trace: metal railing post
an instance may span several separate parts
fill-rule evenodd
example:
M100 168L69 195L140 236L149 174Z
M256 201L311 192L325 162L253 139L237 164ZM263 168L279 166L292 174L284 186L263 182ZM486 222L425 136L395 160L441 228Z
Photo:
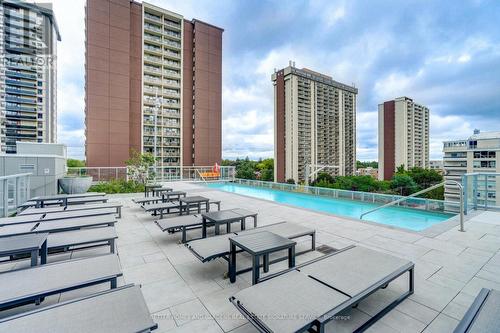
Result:
M487 210L488 208L488 177L485 173L484 186L485 186L484 193L484 209Z
M464 203L463 210L464 210L464 214L467 214L468 210L468 177L465 173L462 177L462 184L463 188L462 195Z
M16 210L17 208L20 204L20 183L21 177L17 177L15 180L15 191L14 195L15 201L14 199L15 205Z
M8 216L8 179L4 179L3 182L3 216L6 217Z
M477 191L478 175L476 174L474 175L473 176L473 188L472 192L473 198L474 208L476 211L478 207L477 196Z

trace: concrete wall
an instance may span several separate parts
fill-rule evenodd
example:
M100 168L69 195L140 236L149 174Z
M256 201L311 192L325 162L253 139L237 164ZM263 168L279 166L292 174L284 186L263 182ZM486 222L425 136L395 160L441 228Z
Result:
M51 155L40 156L34 155L25 155L18 154L14 155L0 155L0 176L4 176L23 173L31 173L30 182L31 193L30 197L42 195L49 195L56 194L58 190L58 186L57 182L59 178L63 177L66 171L66 158L61 156Z
M16 142L16 146L17 154L24 155L30 155L34 154L39 155L55 155L63 157L67 157L67 147L63 144L39 143Z

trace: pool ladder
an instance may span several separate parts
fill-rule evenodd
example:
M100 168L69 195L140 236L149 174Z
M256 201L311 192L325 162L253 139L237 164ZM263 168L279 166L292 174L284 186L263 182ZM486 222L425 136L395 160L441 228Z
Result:
M459 208L460 212L460 232L464 232L464 220L463 197L463 187L461 183L457 181L452 180L448 180L441 183L432 186L417 192L405 197L395 200L386 204L375 208L365 212L360 215L360 219L363 219L364 216L374 212L381 209L397 204L406 200L410 198L418 196L445 185L455 185L459 187L460 191L460 204Z

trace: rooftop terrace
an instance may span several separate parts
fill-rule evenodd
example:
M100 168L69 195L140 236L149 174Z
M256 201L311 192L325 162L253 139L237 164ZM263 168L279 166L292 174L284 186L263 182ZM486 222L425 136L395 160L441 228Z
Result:
M370 332L452 332L482 287L500 289L500 212L476 212L470 216L465 225L466 232L459 232L455 223L444 223L441 229L434 229L432 233L410 231L339 217L206 188L192 183L177 182L168 184L176 190L184 190L190 195L200 195L222 201L221 209L244 208L258 212L259 226L285 220L316 229L318 250L324 249L323 245L339 249L352 244L358 244L413 261L415 265L415 293L371 327ZM122 218L116 224L118 235L117 248L124 275L118 284L133 283L140 284L154 321L159 324L158 332L256 332L227 299L238 291L251 285L251 272L239 275L233 285L224 277L228 264L221 259L202 264L184 245L179 244L180 232L172 235L163 232L153 223L154 219L130 200L144 194L130 195L111 195L112 200L123 202ZM406 288L406 280L402 277L363 301L348 314L348 320L330 322L327 331L350 332ZM49 256L49 262L109 252L108 248L102 247ZM107 287L96 286L49 297L41 305L45 306ZM30 265L28 260L0 264L0 272ZM319 250L296 257L298 263L323 255ZM24 311L35 305L30 305L1 312L1 317ZM271 273L286 268L286 262L271 265ZM201 230L189 231L188 237L199 237ZM239 264L249 266L251 261L238 259ZM304 239L299 248L309 246L309 240Z

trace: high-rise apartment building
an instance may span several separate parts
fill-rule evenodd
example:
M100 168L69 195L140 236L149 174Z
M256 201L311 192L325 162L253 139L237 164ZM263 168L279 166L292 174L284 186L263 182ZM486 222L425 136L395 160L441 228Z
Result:
M222 29L198 20L187 21L183 16L144 2L140 3L128 0L88 0L86 7L86 156L88 166L103 167L123 166L132 149L153 153L157 158L158 172L171 176L177 174L180 166L208 166L221 162L222 61Z
M298 181L304 181L306 177L306 168L312 172L319 166L329 166L323 170L335 175L351 175L355 173L356 153L356 97L358 92L357 88L334 81L330 76L324 75L305 68L301 69L296 68L291 62L288 67L275 72L271 77L274 85L275 105L275 181L282 182L291 179Z
M500 132L482 132L475 130L473 135L467 139L448 141L443 142L443 146L444 176L445 180L462 181L462 176L467 173L500 173ZM477 200L478 204L482 205L486 204L490 206L500 206L500 197L495 194L500 192L500 184L495 176L479 178L473 200ZM459 202L460 191L457 185L450 184L446 184L444 193L445 201L452 202Z
M422 105L415 103L411 98L405 97L400 97L393 100L384 102L378 106L378 176L380 180L390 180L399 166L404 166L406 169L414 167L429 168L429 109Z
M57 112L56 101L57 89L56 56L57 42L60 38L57 24L50 3L39 4L8 0L1 0L0 5L0 130L1 152L16 153L16 141L40 143L55 143L57 139Z

